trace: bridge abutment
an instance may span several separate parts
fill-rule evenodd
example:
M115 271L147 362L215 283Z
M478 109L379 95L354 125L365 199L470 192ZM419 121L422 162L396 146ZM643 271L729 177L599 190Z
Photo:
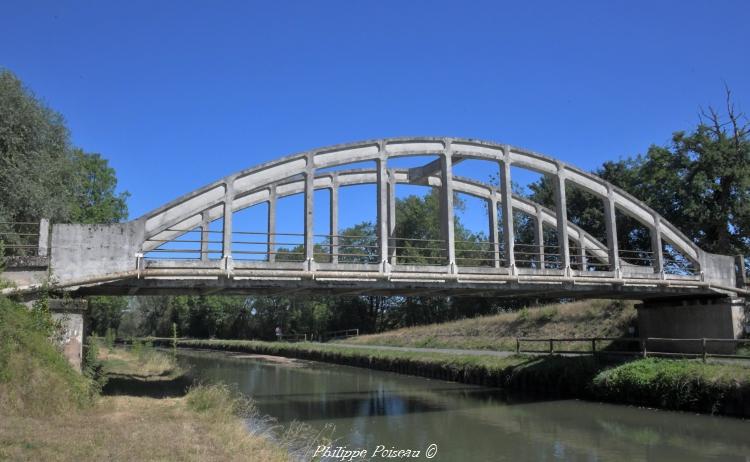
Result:
M743 298L723 298L668 301L648 301L636 306L639 330L641 338L702 339L737 339L742 337L747 320L746 315L746 302ZM647 346L648 350L679 353L701 353L703 349L702 342L698 340L681 342L650 340ZM706 345L706 352L715 354L732 353L737 349L735 344L708 341Z
M49 299L48 304L49 310L52 317L55 321L59 322L62 328L60 337L54 340L58 341L64 355L68 361L77 371L81 372L83 359L83 349L85 338L85 312L87 308L87 300L83 299Z

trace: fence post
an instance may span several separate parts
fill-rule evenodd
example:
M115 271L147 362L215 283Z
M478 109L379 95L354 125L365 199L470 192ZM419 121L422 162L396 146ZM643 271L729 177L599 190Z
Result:
M39 226L37 252L37 256L42 257L48 256L49 234L50 223L48 219L41 219Z
M591 343L592 354L595 354L596 352L596 338L592 338Z
M549 341L549 354L551 355L553 352L553 345L554 339L550 338Z
M647 345L646 343L647 339L641 339L640 344L641 342L642 357L645 358L647 357Z
M703 363L706 363L707 359L706 340L706 338L702 338L702 357Z
M516 354L519 354L520 352L520 340L517 336L516 341Z

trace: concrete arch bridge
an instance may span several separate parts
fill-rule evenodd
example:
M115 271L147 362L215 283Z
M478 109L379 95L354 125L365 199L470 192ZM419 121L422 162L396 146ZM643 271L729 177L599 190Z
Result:
M78 295L111 294L225 293L230 294L355 294L519 297L524 296L589 298L596 297L640 299L650 303L693 304L729 303L735 312L738 298L747 294L738 258L705 252L648 206L601 178L553 158L510 145L468 139L423 137L373 140L322 148L294 154L233 174L187 194L132 221L114 225L41 224L38 254L10 267L2 276L16 283L15 291L33 291L43 282ZM440 196L440 239L412 239L396 235L396 187L404 184L434 187ZM338 222L338 199L351 185L374 184L376 216L374 232L363 237L340 233ZM466 194L485 201L489 234L485 240L462 241L455 239L454 194ZM601 200L605 236L595 237L568 219L566 186L576 187ZM512 166L546 175L553 183L555 208L548 208L512 193ZM276 232L277 200L299 194L304 198L304 232L297 234ZM628 249L618 246L617 213L629 216L650 235L650 249ZM487 161L488 175L497 174L499 185L453 175L454 166L469 159ZM252 230L235 226L237 213L262 203L267 209L267 219ZM395 157L432 156L433 160L415 168L392 168ZM331 226L326 234L315 234L313 224L317 210L326 210ZM523 241L517 234L516 216L532 227L533 240ZM330 201L324 208L315 203L316 190L330 190ZM552 232L556 237L554 245L544 237ZM364 162L369 162L370 168L352 168Z

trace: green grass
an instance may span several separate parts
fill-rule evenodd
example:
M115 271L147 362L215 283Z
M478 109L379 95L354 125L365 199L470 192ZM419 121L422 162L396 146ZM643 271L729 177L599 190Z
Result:
M578 302L548 305L534 308L524 308L518 311L466 319L450 322L405 328L372 335L365 335L340 341L343 343L351 343L363 345L374 345L494 350L503 351L515 350L515 337L555 338L618 337L627 335L628 327L634 323L636 314L633 303L625 301L599 300L588 300ZM591 347L586 343L568 343L563 346L568 350L586 350ZM603 348L608 346L603 342L596 346Z
M173 355L156 350L150 342L143 342L134 340L130 349L119 347L107 347L100 341L96 341L99 345L99 357L106 375L111 376L128 377L146 380L160 379L170 380L183 375L186 371L178 365Z
M592 389L596 397L608 400L615 399L624 402L638 405L712 413L736 413L736 398L750 399L750 368L744 365L704 363L696 360L674 360L650 358L627 363L601 372L593 379Z
M96 383L73 370L60 352L48 338L55 333L56 327L42 305L31 310L4 297L0 297L0 410L6 413L30 415L42 415L65 412L75 408L82 408L90 405L96 396L98 388Z

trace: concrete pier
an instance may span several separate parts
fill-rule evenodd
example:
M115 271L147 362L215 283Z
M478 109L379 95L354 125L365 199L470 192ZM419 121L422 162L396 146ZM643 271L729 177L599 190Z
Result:
M83 346L85 341L85 312L87 308L87 300L83 299L51 299L49 302L49 309L53 319L61 323L62 327L62 334L59 339L62 350L65 357L76 370L80 372L82 369Z
M737 339L742 337L747 319L745 299L735 298L715 298L713 299L702 299L658 302L650 301L636 306L640 338L715 339ZM698 342L649 341L648 348L657 351L683 353L702 353L702 344ZM733 353L736 347L732 344L716 342L707 342L706 347L707 352L716 354Z

